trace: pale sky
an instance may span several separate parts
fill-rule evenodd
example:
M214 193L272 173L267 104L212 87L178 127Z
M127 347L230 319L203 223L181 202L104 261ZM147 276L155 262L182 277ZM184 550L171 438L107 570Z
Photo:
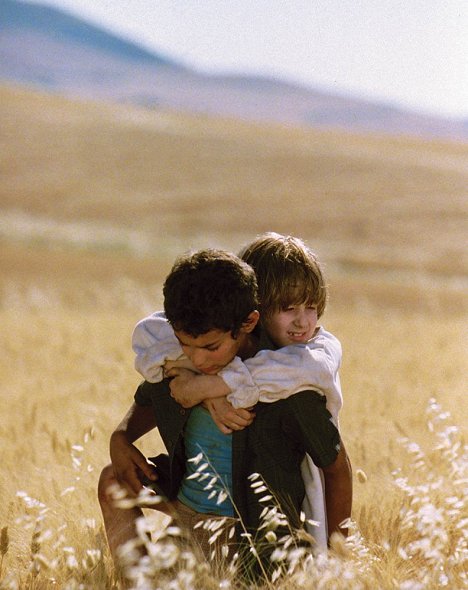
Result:
M306 85L313 88L378 100L432 114L468 118L468 0L152 0L47 0L42 2L65 9L141 44L202 71L264 74Z

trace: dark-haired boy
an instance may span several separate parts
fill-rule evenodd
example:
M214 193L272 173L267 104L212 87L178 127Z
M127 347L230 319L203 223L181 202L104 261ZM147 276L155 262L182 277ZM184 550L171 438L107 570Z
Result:
M256 418L246 410L239 410L235 418L238 425L250 427L220 437L207 411L200 406L186 411L171 398L167 380L156 384L145 382L138 387L132 407L112 435L110 447L112 464L103 470L100 481L99 495L110 547L114 556L118 547L135 536L135 521L141 514L140 508L121 510L114 505L108 492L110 485L118 481L135 495L141 490L144 477L157 482L168 498L168 502L155 507L185 520L209 515L228 517L239 516L245 528L255 536L263 507L251 487L249 477L253 473L259 473L279 501L291 527L300 527L300 509L304 493L300 464L307 452L324 472L327 498L327 511L330 533L338 529L338 524L351 514L351 479L348 461L337 430L330 420L323 396L308 391L273 404L258 404L255 409ZM166 315L185 353L199 371L214 375L235 357L248 358L254 355L261 345L255 331L258 320L255 274L251 268L237 257L221 251L205 250L183 257L176 262L164 285L164 306ZM195 448L201 449L227 489L228 494L224 502L219 503L219 493L209 500L203 481L197 486L197 478L190 477L194 470L191 460ZM156 426L169 453L154 470L133 443Z

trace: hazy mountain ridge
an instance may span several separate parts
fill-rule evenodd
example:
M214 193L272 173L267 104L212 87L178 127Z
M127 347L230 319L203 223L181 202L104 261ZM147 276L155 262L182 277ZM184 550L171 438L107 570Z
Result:
M71 15L46 6L28 4L12 0L0 0L0 79L36 86L71 96L118 102L129 102L151 108L155 107L232 117L247 120L267 121L324 128L338 128L356 131L375 131L385 133L443 137L466 140L468 136L468 123L421 115L384 104L340 96L269 78L251 76L207 75L191 70L163 55L154 53Z
M160 55L155 54L133 43L128 42L105 30L77 18L67 13L45 5L24 3L13 0L0 0L0 34L15 32L20 35L28 31L58 41L81 45L90 48L112 54L120 58L149 63L155 65L171 65L176 67L176 63Z

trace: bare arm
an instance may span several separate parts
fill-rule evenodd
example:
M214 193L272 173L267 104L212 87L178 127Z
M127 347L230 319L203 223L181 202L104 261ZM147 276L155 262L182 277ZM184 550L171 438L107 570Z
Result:
M215 398L224 397L228 394L230 390L221 377L214 375L204 375L196 374L189 370L178 367L164 370L167 377L173 377L170 382L171 396L181 405L186 408L192 407L206 400Z
M325 494L329 538L333 533L338 532L346 537L348 533L347 528L340 528L339 525L351 516L352 498L352 474L351 465L347 454L343 444L341 444L341 448L335 462L323 469L325 484Z
M169 377L173 376L170 383L171 395L178 403L185 407L190 407L202 403L209 411L217 427L225 434L229 434L236 430L241 430L250 425L256 416L250 409L236 409L225 399L229 389L221 378L215 375L197 375L188 370L177 367L166 372Z
M154 481L157 479L154 469L148 464L144 456L133 443L157 425L151 406L140 406L134 403L112 434L110 440L110 455L116 479L133 495L137 495L142 488L141 477L145 476Z

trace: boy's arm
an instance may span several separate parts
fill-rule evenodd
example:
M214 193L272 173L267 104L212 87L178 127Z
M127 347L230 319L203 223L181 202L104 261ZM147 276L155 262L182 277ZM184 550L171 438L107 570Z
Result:
M165 369L165 375L171 379L170 384L171 396L181 405L186 408L192 407L206 400L223 397L225 397L230 391L224 381L216 375L206 375L196 374L189 370L174 366L169 369Z
M271 402L286 398L302 390L317 389L326 394L332 414L336 416L342 405L342 400L338 372L341 361L341 345L335 337L321 329L318 337L306 345L285 347L277 350L262 350L254 357L243 362L238 356L216 376L202 375L196 376L177 371L166 372L166 376L176 376L171 385L173 396L183 407L191 407L204 400L225 396L234 408L248 408L254 406L258 401Z
M154 481L157 479L154 469L148 464L144 456L133 443L156 426L156 421L151 406L143 406L133 403L126 415L111 435L110 442L110 455L116 479L133 495L137 495L143 487L141 481L143 475Z
M334 463L322 469L324 475L325 485L325 495L328 530L329 539L333 533L338 532L346 537L348 533L347 527L342 528L339 525L349 519L351 515L352 501L352 471L350 461L343 444L341 444L341 448Z
M286 398L300 391L309 390L318 390L326 395L335 416L343 404L338 372L341 362L341 345L333 335L321 329L318 335L305 345L293 345L274 350L263 350L244 362L237 358L219 373L231 391L227 399L236 407L249 407L258 401L271 402Z
M209 411L217 427L225 434L229 434L236 430L241 430L251 424L256 415L252 411L245 409L235 409L225 398L229 390L223 380L215 375L195 375L190 371L178 368L167 371L169 377L173 375L169 385L172 397L184 407L191 407L201 402Z
M347 528L341 529L339 525L351 516L352 496L352 475L350 462L338 431L330 419L331 415L326 408L325 401L318 393L310 391L304 391L290 398L286 407L290 410L285 425L289 436L294 439L311 458L316 465L323 470L325 482L325 495L328 529L328 537L335 531L347 536Z
M135 369L144 377L146 381L153 383L161 381L164 377L164 373L163 368L166 361L174 361L184 355L179 342L174 334L172 327L167 320L163 312L156 312L138 322L134 329L132 337L132 347L136 355L135 360Z

